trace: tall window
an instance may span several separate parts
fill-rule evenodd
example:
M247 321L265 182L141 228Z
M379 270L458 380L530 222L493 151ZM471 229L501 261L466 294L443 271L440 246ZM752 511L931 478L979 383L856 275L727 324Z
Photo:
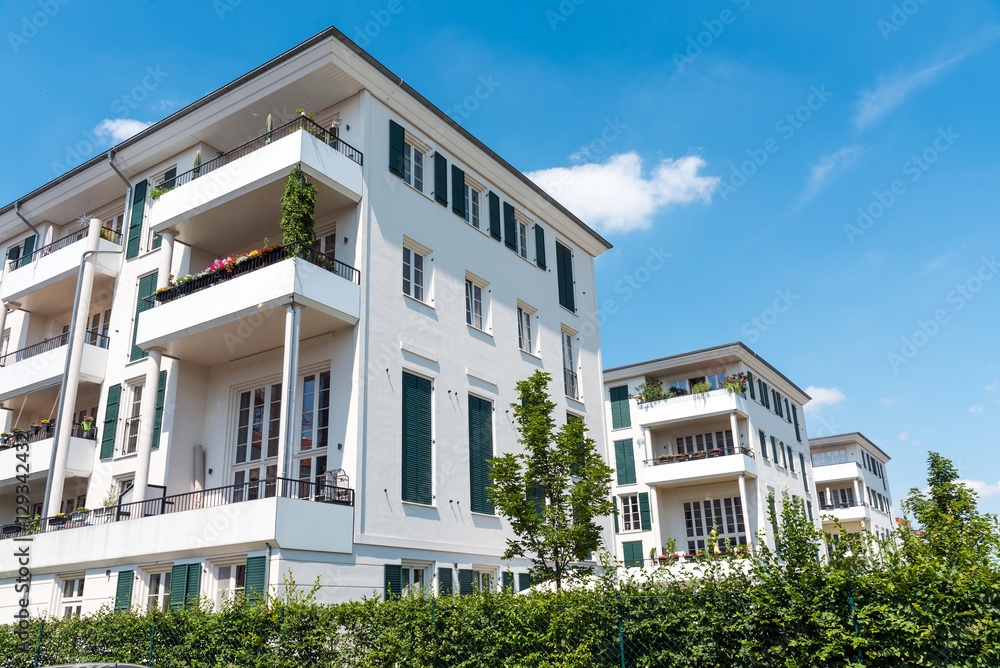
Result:
M621 497L622 503L622 514L624 531L639 531L641 528L638 494Z
M171 571L156 573L151 573L148 577L147 611L160 610L166 611L169 607Z
M480 330L484 330L483 303L483 287L469 279L466 279L465 287L466 305L466 323Z
M234 470L234 483L238 486L234 491L234 500L238 501L275 496L275 482L265 484L263 490L259 481L276 478L279 434L281 429L280 420L281 383L245 391L239 393Z
M404 246L403 251L403 293L419 301L424 301L424 256L419 253Z
M566 396L579 400L579 393L578 380L576 370L576 358L574 353L573 338L573 334L564 331L562 334L563 343L564 383Z
M558 293L560 305L575 313L575 292L573 272L573 260L572 251L567 247L556 241L557 278L558 280Z
M401 586L403 590L412 593L416 593L425 586L427 579L427 568L416 566L403 566L401 569Z
M812 458L814 467L824 466L845 463L848 461L846 449L835 450L813 453Z
M122 456L136 454L141 410L141 402L143 390L143 385L136 385L131 387L131 395L129 415L125 422L125 437L121 452Z
M465 187L465 210L464 219L474 227L480 230L480 206L481 194L479 190L472 186L467 184Z
M62 615L64 619L68 619L80 616L81 612L84 590L84 579L83 575L64 579L62 583L62 595L61 599Z
M326 371L305 376L302 381L302 407L297 459L298 479L304 483L313 483L317 486L307 485L300 485L299 496L312 498L322 482L327 469L327 447L329 443L330 385L330 372Z
M518 327L518 334L519 348L524 351L533 354L534 350L531 325L531 318L533 313L519 305L517 309Z
M517 230L518 234L517 239L517 251L520 256L526 259L527 258L528 238L528 226L524 223L520 221L517 221Z
M405 182L417 190L423 192L423 162L424 156L422 152L408 143L404 143L404 172L403 177Z
M727 498L688 502L683 503L685 517L686 533L688 540L688 553L707 550L707 541L712 531L716 529L719 540L717 544L719 551L725 552L727 548L746 544L745 528L741 497Z
M676 438L677 454L692 454L698 452L711 452L715 454L735 454L735 448L732 430L719 431L680 437Z
M240 563L236 564L223 565L216 567L217 597L217 602L220 603L224 601L231 600L242 595L244 591L246 571L245 563Z

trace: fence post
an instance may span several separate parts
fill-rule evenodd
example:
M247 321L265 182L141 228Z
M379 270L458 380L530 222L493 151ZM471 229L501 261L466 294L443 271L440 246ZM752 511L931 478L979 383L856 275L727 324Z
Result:
M619 644L620 654L620 660L621 668L626 668L625 657L623 634L623 619L620 591L616 593L618 620Z
M155 614L150 616L151 622L150 640L150 644L148 656L148 664L152 667L154 647L155 633Z
M38 668L39 664L40 656L40 650L45 622L44 617L41 621L40 626L39 633L36 645L36 652L34 666Z
M436 627L436 597L432 597L432 634L434 641L434 645L433 664L434 668L437 668L437 658L439 651L437 640Z
M852 614L852 620L854 624L855 633L856 637L860 637L859 626L857 622L857 618L855 608L855 604L853 596L853 585L849 580L848 585L848 593L850 606ZM859 645L858 650L858 658L860 663L864 665L863 651Z

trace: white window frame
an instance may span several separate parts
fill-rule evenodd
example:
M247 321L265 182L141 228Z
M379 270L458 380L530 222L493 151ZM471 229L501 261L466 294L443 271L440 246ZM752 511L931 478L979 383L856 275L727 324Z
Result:
M488 590L493 591L497 590L498 582L496 568L483 566L473 566L474 579L473 580L473 585L476 591L484 591Z
M623 533L641 531L641 519L639 505L638 494L625 495L620 497L621 503L621 515L623 522Z
M476 275L466 272L465 288L466 324L475 329L482 332L489 332L489 283Z
M430 291L431 250L407 237L404 237L401 261L402 271L402 293L408 297L429 306L432 302Z
M126 401L119 404L119 410L126 408L125 415L122 419L122 438L116 453L116 458L121 458L135 456L137 452L142 406L142 400L144 393L144 379L123 383L123 388Z
M302 482L318 484L329 469L330 418L331 410L332 376L328 368L301 374L298 379L299 400L298 421L298 431L295 446L292 476ZM313 485L299 485L299 496L312 498L319 488ZM312 407L307 406L307 384L310 380L313 384ZM312 433L311 442L306 445L307 422L312 419ZM309 473L304 477L302 467L305 462L309 462Z
M537 356L536 347L537 332L533 332L531 323L532 319L536 317L537 310L519 299L517 305L518 331L518 340L520 350L526 353Z
M168 566L154 570L141 570L143 589L143 610L149 612L154 609L168 611L170 606L170 596L172 568Z
M686 500L681 503L682 515L685 526L685 537L688 553L707 550L711 532L716 528L715 523L716 502L718 502L719 521L717 537L719 541L717 545L720 551L725 551L735 546L746 546L747 512L739 496ZM688 526L688 512L691 512L691 527ZM730 502L728 508L731 512L727 513L726 500ZM743 532L738 528L742 522ZM740 507L737 515L737 503Z
M404 561L401 565L401 588L404 594L419 596L421 591L427 589L432 586L432 575L431 564L420 562L408 562Z
M276 493L275 484L261 486L257 481L277 477L278 447L281 429L280 414L283 395L280 379L271 378L266 380L259 380L247 386L234 389L232 403L234 416L233 427L234 431L229 440L233 447L229 457L232 484L246 487L234 489L234 500L245 500L274 497ZM254 457L254 437L257 420L257 396L261 392L263 401L260 407L259 424L260 441L258 457ZM247 407L243 408L243 395L248 395ZM246 414L246 425L242 425L244 410ZM268 452L272 441L274 445L273 451ZM241 459L240 448L244 448ZM245 428L245 435L241 435Z
M577 401L582 401L582 392L580 386L579 352L574 344L573 339L577 336L577 332L563 326L561 333L562 341L561 345L563 358L564 380L564 388L566 396ZM573 381L571 388L570 377L565 372L571 372Z
M846 449L839 449L812 453L812 463L814 467L818 467L846 463L849 461Z
M407 135L404 141L404 162L403 179L405 183L419 192L423 193L425 159L429 152L427 149L417 144Z
M85 582L86 578L84 573L60 575L58 583L58 596L59 600L56 608L59 612L59 618L68 619L81 616L82 606L84 600Z
M472 184L467 181L465 185L464 200L465 198L465 211L464 220L478 230L482 229L480 225L482 206L482 197L485 191L477 185Z
M212 597L216 605L220 605L236 597L242 596L245 590L246 564L246 555L220 559L208 562L212 579ZM242 584L239 576L242 572Z
M530 246L533 220L522 214L520 210L516 209L515 212L516 230L515 241L515 252L524 259L528 261L528 253Z

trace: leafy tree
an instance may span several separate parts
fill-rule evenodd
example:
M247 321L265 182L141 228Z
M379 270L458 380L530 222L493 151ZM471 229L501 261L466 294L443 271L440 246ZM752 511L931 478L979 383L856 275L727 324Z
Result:
M600 547L601 528L595 520L608 515L615 509L610 499L611 469L597 452L594 440L586 436L587 428L582 420L572 420L556 429L552 414L556 404L548 397L547 388L552 379L552 375L539 371L516 385L521 402L511 404L523 451L517 454L509 453L491 460L493 481L490 496L499 514L507 518L516 537L508 539L504 558L530 557L535 565L535 581L554 581L558 591L567 577L578 571L571 563L583 560Z
M303 246L311 246L315 240L315 216L314 212L317 190L316 185L306 182L300 169L297 164L291 172L287 181L284 194L280 201L281 205L282 215L280 226L283 233L283 244L299 243Z

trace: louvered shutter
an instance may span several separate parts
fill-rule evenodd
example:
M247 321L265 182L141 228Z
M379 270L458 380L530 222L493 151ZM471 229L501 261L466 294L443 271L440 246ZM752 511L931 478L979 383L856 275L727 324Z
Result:
M531 577L530 573L518 573L518 590L523 591L531 587Z
M431 415L431 404L432 384L429 380L404 372L403 376L402 445L402 500L431 505L432 471Z
M130 358L131 362L146 358L149 354L136 344L138 327L140 314L153 306L147 299L155 291L157 279L156 272L140 277L138 284L132 347Z
M557 272L559 292L559 304L571 311L575 312L575 298L573 274L572 259L572 253L570 249L557 242L556 247Z
M496 193L489 192L489 208L490 230L491 236L497 240L501 240L500 202L499 197Z
M618 508L617 497L611 497L614 505L613 515L614 521L614 529L615 533L619 533L619 513Z
M188 564L187 573L186 591L185 606L196 606L200 593L201 569L201 565L197 563Z
M514 578L512 573L506 571L502 573L502 588L506 590L509 589L513 589L514 583Z
M747 383L749 390L750 398L756 400L756 394L754 388L754 380L752 372L747 371Z
M468 401L469 443L471 510L478 513L493 514L494 509L488 498L488 489L491 483L489 459L493 458L492 411L492 402L470 395Z
M404 177L404 155L405 131L403 127L390 119L389 124L389 168L390 172L400 177Z
M101 448L100 459L111 459L114 453L114 447L119 410L119 406L121 391L121 384L117 384L109 387L105 415L104 423L101 436Z
M121 571L118 573L114 608L115 612L126 611L131 607L131 599L134 573L131 569L127 571Z
M386 564L384 567L384 600L389 600L392 598L400 598L402 591L402 569L400 565L394 565Z
M613 429L627 428L631 426L630 417L630 406L628 396L628 385L610 388L610 398L612 406L612 417Z
M649 493L643 492L638 494L640 517L640 524L641 530L646 531L651 530L651 516L649 498Z
M614 442L616 460L617 480L619 485L632 484L636 483L636 474L635 467L633 443L632 439Z
M126 258L132 258L137 256L139 250L141 235L146 194L148 182L145 179L136 185L134 189L132 206L127 236L126 254Z
M794 426L795 433L797 441L802 442L799 423L797 413L797 408L795 404L791 404L791 410Z
M466 214L465 199L465 172L456 165L452 165L451 171L452 173L452 208L454 213L464 218Z
M245 564L244 595L246 601L251 604L266 601L266 556L247 557Z
M453 594L453 572L452 568L438 567L438 594L441 596L449 596Z
M535 224L534 228L536 249L536 263L539 268L545 270L546 268L546 257L544 233L544 229L539 224Z
M166 370L161 370L159 375L154 422L152 438L152 449L156 449L159 447L162 423L162 417L164 404L167 374Z
M447 185L447 161L444 155L436 151L434 152L434 196L436 201L447 207L448 200Z
M466 596L474 593L474 571L470 569L459 569L459 596Z
M504 224L504 241L507 247L516 251L518 233L517 232L514 206L506 202L503 204Z
M170 601L171 609L175 610L182 609L186 603L187 579L188 564L181 564L179 565L174 565L171 570L171 582Z

